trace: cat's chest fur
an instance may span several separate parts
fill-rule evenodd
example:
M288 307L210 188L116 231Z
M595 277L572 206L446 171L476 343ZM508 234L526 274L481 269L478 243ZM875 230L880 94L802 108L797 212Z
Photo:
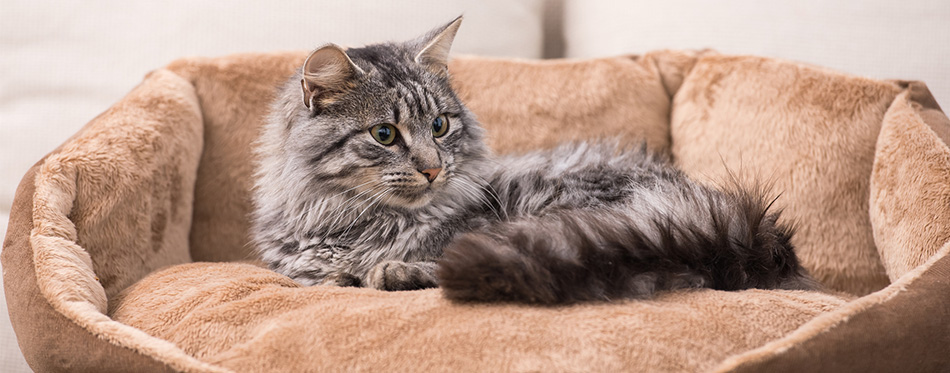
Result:
M444 198L425 208L411 211L399 211L379 205L359 193L335 194L326 193L327 197L319 197L310 201L298 201L297 206L285 208L287 215L279 219L285 222L294 222L293 226L285 227L276 239L282 242L282 251L266 259L283 272L297 273L301 268L318 269L323 273L313 273L312 277L321 278L330 273L345 273L358 277L364 276L375 264L390 260L411 262L436 260L441 254L443 247L457 234L488 223L484 215L484 209L476 206L467 198ZM307 283L307 275L296 276L300 282Z

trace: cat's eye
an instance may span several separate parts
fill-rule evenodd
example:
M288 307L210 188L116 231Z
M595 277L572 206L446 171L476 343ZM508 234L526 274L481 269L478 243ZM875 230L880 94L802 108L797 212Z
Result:
M447 132L449 128L449 119L445 114L441 114L435 119L432 124L432 132L433 136L437 138L444 136Z
M384 145L390 145L395 141L398 130L391 124L380 124L371 128L370 131L371 135L380 143Z

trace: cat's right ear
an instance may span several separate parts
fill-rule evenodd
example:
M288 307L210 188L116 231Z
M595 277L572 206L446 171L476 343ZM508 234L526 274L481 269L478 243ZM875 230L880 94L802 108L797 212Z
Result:
M312 110L319 104L319 98L329 93L345 91L351 81L364 72L347 56L343 47L333 44L329 44L312 52L305 61L302 70L302 78L301 82L303 94L303 100L306 107Z

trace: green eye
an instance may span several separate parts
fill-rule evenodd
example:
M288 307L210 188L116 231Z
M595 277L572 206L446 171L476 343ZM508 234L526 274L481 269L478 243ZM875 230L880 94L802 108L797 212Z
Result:
M389 124L380 124L371 128L370 131L371 135L380 143L384 145L389 145L393 143L396 137L398 131L393 125Z
M444 114L442 114L435 119L432 124L432 132L433 136L437 138L442 136L446 134L449 128L449 121L448 117Z

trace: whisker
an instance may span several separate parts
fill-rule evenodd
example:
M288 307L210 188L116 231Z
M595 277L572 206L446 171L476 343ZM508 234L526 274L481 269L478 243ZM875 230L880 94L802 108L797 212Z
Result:
M374 182L379 182L375 180L371 180L343 191L325 199L332 199L348 192L363 186Z
M341 207L337 212L332 222L324 226L325 232L324 230L323 242L326 242L329 234L334 231L341 218L356 207L356 203L349 204L347 203L367 193L374 194L381 188L386 188L381 182L377 182L377 184L368 189L361 192L340 203Z
M357 194L340 203L340 205L345 205L349 202L365 194L369 193L371 194L376 192L378 188L383 186L382 182L377 182L377 184L364 191L360 192ZM335 220L331 225L335 225L337 220ZM341 213L347 210L340 210ZM338 216L341 214L337 214Z
M362 244L366 242L371 236L366 234L365 230L359 237L360 239L359 244ZM394 196L395 195L394 193L392 194L385 195L385 199L382 204L388 204L390 200L390 198ZM375 208L380 206L381 205L376 205L377 206L373 208L375 212Z
M466 181L461 185L465 186L470 193L495 213L496 217L501 218L498 213L497 209L493 206L489 200L484 194L479 192L487 192L487 190L476 185L473 185L471 181L464 180Z
M321 198L317 200L311 200L306 202L303 213L306 214L308 223L311 219L311 212L313 209L315 204L319 202L323 205L317 215L318 218L323 215L326 208L326 202L331 201L335 198L341 195L358 188L374 182L375 181L371 180L343 191L332 196L327 198ZM345 203L350 200L342 202Z
M341 235L341 237L345 237L349 231L366 211L377 203L381 200L383 196L393 190L388 188L370 198L375 200L368 206L362 210Z
M507 211L504 207L504 205L501 201L491 183L481 176L464 171L456 170L456 172L460 174L468 177L471 181L478 182L484 188L486 193L495 200L499 207L506 220L509 218Z
M497 210L483 194L479 193L479 191L486 191L483 189L481 189L467 181L463 179L458 179L460 188L460 190L465 193L472 197L484 205L491 211L494 213L499 220L503 220L502 219Z

